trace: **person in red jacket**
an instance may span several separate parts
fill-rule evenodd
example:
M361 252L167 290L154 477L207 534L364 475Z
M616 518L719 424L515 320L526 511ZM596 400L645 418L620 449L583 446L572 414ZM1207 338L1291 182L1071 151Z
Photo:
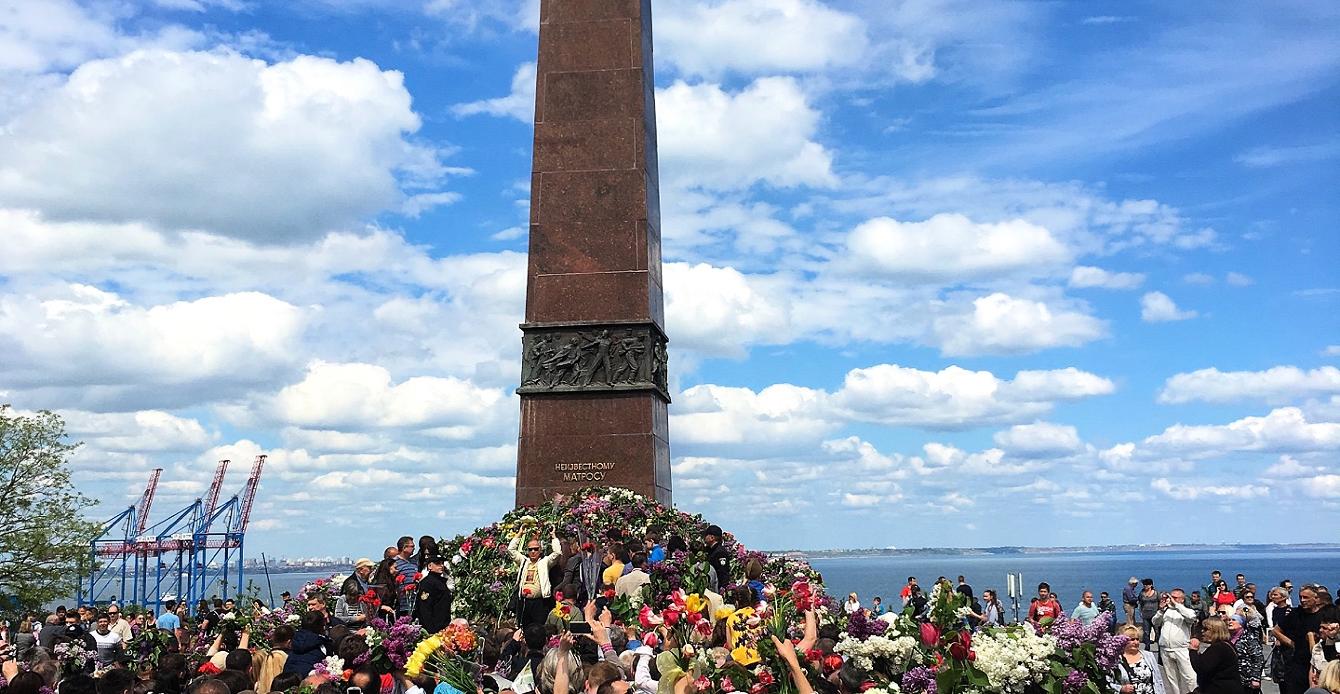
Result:
M1049 583L1043 582L1038 585L1038 599L1032 603L1029 609L1027 619L1031 624L1046 629L1061 613L1062 609L1059 603L1051 594Z

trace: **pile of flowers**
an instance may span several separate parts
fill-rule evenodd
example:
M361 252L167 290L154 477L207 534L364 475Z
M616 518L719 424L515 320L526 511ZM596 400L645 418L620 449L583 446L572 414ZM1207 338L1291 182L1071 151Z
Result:
M509 614L518 565L507 549L512 539L539 537L548 553L552 536L599 546L612 537L640 541L652 528L660 532L662 537L677 536L689 543L689 550L657 564L651 574L653 600L664 605L673 591L698 592L707 585L706 553L700 541L708 524L701 516L682 512L625 489L594 487L549 500L539 506L523 507L508 513L497 523L439 543L440 552L449 559L448 573L454 588L453 613L477 624L495 624ZM788 586L798 575L818 585L818 576L804 561L749 552L728 533L722 540L734 563L732 574L741 576L740 567L751 558L758 558L764 568L763 581ZM621 606L625 612L639 608L639 604Z

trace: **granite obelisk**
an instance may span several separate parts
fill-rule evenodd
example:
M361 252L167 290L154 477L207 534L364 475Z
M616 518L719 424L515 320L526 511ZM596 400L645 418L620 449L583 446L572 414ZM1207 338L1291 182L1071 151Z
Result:
M667 340L664 330L650 0L542 0L538 55L526 314L524 323L516 502L531 505L555 494L591 485L623 486L669 504L671 493L668 429Z

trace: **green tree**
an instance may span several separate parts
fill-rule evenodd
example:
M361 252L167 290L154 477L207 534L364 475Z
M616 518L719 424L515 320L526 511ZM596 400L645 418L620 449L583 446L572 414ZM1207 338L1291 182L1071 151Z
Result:
M0 405L0 595L10 595L22 609L39 609L48 602L74 595L77 590L82 566L87 563L89 544L101 525L83 519L81 512L97 503L79 493L71 481L66 459L80 445L67 443L63 419L54 413L44 410L31 416L18 415L7 405Z

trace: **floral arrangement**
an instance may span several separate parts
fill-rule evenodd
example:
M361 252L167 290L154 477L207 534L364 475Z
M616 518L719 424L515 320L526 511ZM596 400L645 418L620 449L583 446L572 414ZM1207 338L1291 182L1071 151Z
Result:
M63 675L70 675L83 673L94 660L96 652L85 648L84 644L77 640L73 640L62 643L57 643L53 649L53 653L59 665L60 670Z
M466 624L453 623L441 631L423 640L409 657L405 669L406 675L412 678L426 674L462 693L476 691L476 681L470 664L476 654L479 641L473 630Z
M416 647L425 636L425 632L411 617L405 616L390 624L379 618L369 620L365 636L368 647L367 658L380 673L388 673L405 668Z
M343 659L338 656L332 655L316 662L308 676L319 676L332 683L337 683L342 680L345 666Z

